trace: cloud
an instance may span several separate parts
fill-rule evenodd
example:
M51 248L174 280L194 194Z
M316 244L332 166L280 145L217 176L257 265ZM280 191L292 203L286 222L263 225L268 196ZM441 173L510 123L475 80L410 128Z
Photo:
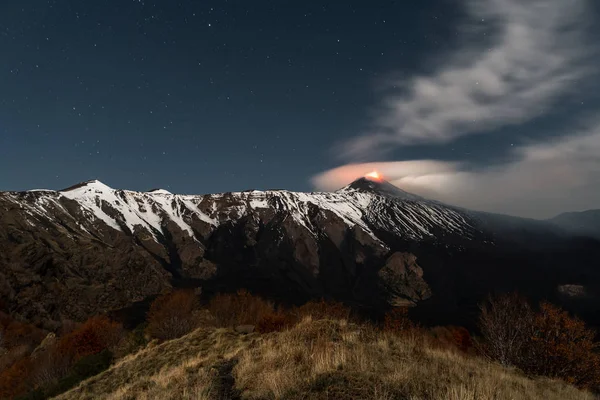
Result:
M420 76L404 81L391 81L388 86L400 88L385 98L377 114L371 132L344 143L342 154L352 159L371 157L399 145L430 143L444 143L464 135L485 133L501 127L522 123L537 118L558 100L569 93L590 70L585 62L590 53L584 37L587 6L587 0L467 0L465 4L470 18L462 30L467 30L484 38L483 33L492 35L492 44L483 47L475 45L460 48L430 76ZM483 30L483 26L490 26L491 30Z
M501 166L472 170L465 164L427 160L354 164L341 167L325 172L313 178L313 185L322 190L334 190L371 171L378 170L392 183L407 191L451 204L473 209L529 217L548 218L565 211L600 208L600 121L583 128L574 135L543 144L533 144L517 148L513 152L513 162Z
M577 90L581 93L584 78L594 75L593 55L585 33L589 26L590 0L465 0L468 19L459 29L463 34L487 36L487 46L467 45L456 50L430 74L389 81L386 88L392 91L384 97L375 116L371 130L342 144L334 150L347 160L372 160L381 154L401 146L424 145L444 145L466 135L498 134L500 128L523 124L543 117L557 110L560 102ZM550 132L555 139L514 147L505 164L476 168L468 163L422 160L352 164L327 171L313 178L314 187L324 190L336 189L373 170L378 170L394 184L409 192L467 208L529 217L548 218L565 211L600 208L600 118L570 129L561 136L558 132Z

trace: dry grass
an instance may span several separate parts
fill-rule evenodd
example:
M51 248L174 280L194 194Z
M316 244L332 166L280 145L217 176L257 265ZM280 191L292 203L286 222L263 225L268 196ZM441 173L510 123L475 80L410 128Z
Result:
M125 358L106 372L83 383L78 387L59 398L64 399L336 399L416 400L421 399L477 400L506 399L593 399L592 395L557 381L542 379L528 379L517 372L452 350L431 346L420 332L414 331L404 335L382 332L366 325L355 325L342 320L312 320L309 316L288 331L261 335L239 335L227 329L198 330L182 338L147 348L136 355Z

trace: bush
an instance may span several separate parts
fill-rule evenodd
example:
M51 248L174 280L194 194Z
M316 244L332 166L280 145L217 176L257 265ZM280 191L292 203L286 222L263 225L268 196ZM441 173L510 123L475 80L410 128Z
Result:
M449 329L451 333L453 342L458 349L466 353L473 347L473 342L470 334L468 330L464 327L460 327L450 326Z
M12 365L17 361L28 356L32 352L32 347L28 345L20 345L10 348L12 349L2 351L0 354L0 373Z
M293 311L293 312L299 321L304 317L309 316L316 320L328 319L335 320L349 320L351 315L351 310L342 303L334 301L327 301L324 299L317 301L310 301Z
M595 387L600 389L600 365L599 344L594 342L595 334L593 330L586 328L585 323L579 319L571 317L567 312L548 303L541 303L539 312L533 317L533 334L527 345L528 361L527 365L521 365L528 373L547 376L553 378L560 378L572 384L585 388Z
M31 375L31 382L37 387L45 387L53 384L68 374L72 364L73 358L72 354L68 354L66 353L55 345L39 354L36 354L35 359L33 359L34 366Z
M6 313L0 312L0 330L2 338L2 344L0 347L3 347L8 350L14 347L25 345L34 348L43 340L46 335L44 331L30 324L15 320Z
M112 353L109 350L105 349L100 352L95 354L91 354L81 358L74 364L69 374L58 381L58 382L44 390L44 398L49 398L54 397L71 389L87 378L97 375L110 367L113 359Z
M513 294L489 299L482 307L480 326L484 341L482 349L487 356L505 365L516 366L531 375L541 375L553 378L559 378L583 388L600 388L600 363L599 344L594 342L595 332L585 326L584 322L571 316L561 309L548 303L542 303L538 312L533 311L527 302L522 298Z
M383 327L384 331L393 332L397 333L404 332L414 329L416 326L410 319L408 313L408 308L404 307L398 307L392 309L385 314Z
M525 351L533 332L533 321L534 315L533 311L525 299L516 294L489 297L487 301L480 306L479 328L484 341L479 347L480 351L489 358L497 361L505 366L514 366L524 364Z
M0 373L0 399L11 399L27 392L29 388L32 365L28 358L24 358L15 362L11 366Z
M163 340L171 340L182 336L190 332L198 326L197 310L200 308L197 297L192 290L179 290L171 293L160 296L151 304L147 317L147 331L151 337Z
M264 333L277 332L284 330L288 324L289 320L286 316L281 313L276 313L275 312L268 314L264 315L258 322L256 326L256 331L260 333Z
M83 357L99 353L116 345L121 338L123 330L121 325L104 316L97 316L89 319L82 325L78 328L60 338L57 345L57 350L63 354L72 357L74 362Z
M240 290L234 294L218 294L211 299L208 306L210 312L215 319L216 324L221 327L235 327L239 325L256 325L264 316L272 314L274 310L273 304L257 296L251 294L245 290Z
M148 344L148 341L146 333L147 329L147 323L142 323L133 330L124 335L120 341L115 347L113 351L113 355L118 359L130 354L137 352Z
M466 328L458 326L438 326L429 330L430 334L433 336L433 340L430 344L437 347L448 349L458 350L464 353L472 353L474 348L473 341L469 332Z

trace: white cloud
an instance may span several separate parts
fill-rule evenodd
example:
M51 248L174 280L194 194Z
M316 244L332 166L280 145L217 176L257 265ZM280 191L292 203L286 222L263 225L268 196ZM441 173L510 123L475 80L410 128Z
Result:
M530 217L547 218L565 211L571 211L600 208L600 123L589 126L573 136L542 144L535 144L516 148L513 154L514 162L500 166L469 171L464 164L428 160L356 164L340 167L323 173L313 178L313 184L321 190L334 190L373 170L378 170L392 183L407 191L451 204L473 209Z
M554 112L560 100L582 88L585 79L594 73L593 53L585 33L589 26L590 0L465 0L469 21L458 29L471 35L492 35L489 46L469 45L460 48L429 75L388 82L388 89L396 88L392 94L385 97L375 118L371 132L348 141L335 151L352 160L372 159L382 151L418 144L445 144L463 136L477 134L492 134L500 128L526 123ZM566 211L600 208L600 119L588 125L572 129L570 135L543 143L532 143L515 148L508 163L475 169L467 164L428 160L352 164L331 170L313 178L313 183L317 188L327 190L336 189L375 169L380 171L393 183L407 191L467 208L530 217L547 218Z
M590 71L584 61L590 54L583 35L588 4L585 0L466 0L466 7L471 20L462 28L474 27L478 35L493 35L492 44L487 47L469 46L463 47L441 65L433 75L416 77L406 81L389 82L389 87L401 87L400 91L386 98L380 109L371 133L355 138L345 144L343 153L350 157L367 157L398 145L422 143L443 143L464 135L488 132L499 127L522 123L540 116ZM483 26L493 27L486 30Z

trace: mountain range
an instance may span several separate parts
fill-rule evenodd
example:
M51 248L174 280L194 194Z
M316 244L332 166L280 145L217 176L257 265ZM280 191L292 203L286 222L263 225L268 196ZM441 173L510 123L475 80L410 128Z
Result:
M94 314L130 310L172 287L201 287L204 295L245 288L284 303L301 303L316 296L340 300L373 313L394 306L409 306L424 323L472 323L478 302L491 292L517 290L533 298L557 301L594 324L599 324L600 264L600 211L564 214L544 221L467 210L410 194L382 180L362 178L335 192L302 193L279 190L197 195L177 195L161 189L143 192L114 189L98 181L88 181L60 191L36 190L21 192L0 192L0 300L11 314L49 329L56 329L64 320L82 320Z

